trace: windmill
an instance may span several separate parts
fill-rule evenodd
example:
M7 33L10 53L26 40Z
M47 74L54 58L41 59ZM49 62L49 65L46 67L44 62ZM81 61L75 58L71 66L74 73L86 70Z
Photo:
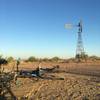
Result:
M70 29L73 27L78 27L78 33L77 31L78 34L77 45L75 58L76 58L79 63L81 60L81 59L85 59L85 54L83 45L82 36L82 28L83 30L82 25L82 21L81 19L77 25L69 24L65 24L65 28Z

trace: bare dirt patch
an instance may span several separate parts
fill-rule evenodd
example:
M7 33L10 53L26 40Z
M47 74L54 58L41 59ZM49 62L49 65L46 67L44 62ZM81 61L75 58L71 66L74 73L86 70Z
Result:
M80 64L74 63L44 63L46 62L42 63L42 67L44 68L49 67L49 68L55 65L59 65L60 66L59 70L53 71L55 72L45 73L42 78L18 78L16 86L13 82L11 89L12 91L19 100L23 100L22 97L27 100L100 100L100 64L90 64L84 63ZM20 65L20 69L31 70L36 68L37 65L38 67L38 63L33 63L33 64ZM23 66L25 65L25 67Z
M58 74L58 73L51 74L51 72L49 75L43 76L46 78L37 80L25 78L20 79L20 78L18 79L19 83L17 85L13 85L12 90L14 94L18 97L24 97L29 100L100 100L100 81L98 82L94 80L97 80L97 77L82 76L70 74L62 73ZM47 78L50 77L52 78ZM100 80L99 78L98 80ZM65 80L62 80L63 79Z

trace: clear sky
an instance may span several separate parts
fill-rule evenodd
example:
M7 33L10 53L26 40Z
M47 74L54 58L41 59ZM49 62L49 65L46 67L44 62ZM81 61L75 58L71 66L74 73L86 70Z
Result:
M90 55L96 55L100 56L100 0L0 0L0 54L2 54L5 56L21 57L24 58L31 56L42 57L50 57L57 56L63 58L67 58L72 57L74 56L76 52L77 34L77 29L76 27L72 28L74 29L68 30L64 28L64 24L67 23L77 24L80 19L84 20L83 21L83 40L85 51Z

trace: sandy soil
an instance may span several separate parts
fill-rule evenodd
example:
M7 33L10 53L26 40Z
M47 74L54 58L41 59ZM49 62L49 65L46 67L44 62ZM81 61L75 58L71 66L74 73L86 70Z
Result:
M100 64L94 63L79 63L81 64L73 63L47 63L43 62L42 65L43 69L45 67L52 67L55 65L59 65L60 67L59 69L54 72L49 73L45 73L42 78L18 78L17 83L17 85L16 86L13 82L12 84L12 88L11 89L12 91L19 100L21 100L21 96L22 97L26 98L26 100L100 100ZM39 64L35 62L33 63L25 64L21 64L20 66L20 70L24 69L25 70L30 70L35 69L38 65Z
M25 100L100 100L100 78L98 77L93 77L89 76L79 75L64 73L50 73L46 75L45 74L44 79L40 79L36 80L33 78L34 79L23 78L19 78L18 81L17 85L12 84L12 92L18 97L24 97L28 98Z

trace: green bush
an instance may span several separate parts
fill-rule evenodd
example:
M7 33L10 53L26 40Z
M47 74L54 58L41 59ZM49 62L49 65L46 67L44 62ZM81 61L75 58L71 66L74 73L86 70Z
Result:
M61 59L58 57L53 57L52 59L51 57L51 61L57 62L57 61Z
M12 57L8 57L7 61L9 62L13 62L14 60L14 58Z
M34 56L30 56L32 57L29 57L27 61L30 62L38 61L37 60Z

